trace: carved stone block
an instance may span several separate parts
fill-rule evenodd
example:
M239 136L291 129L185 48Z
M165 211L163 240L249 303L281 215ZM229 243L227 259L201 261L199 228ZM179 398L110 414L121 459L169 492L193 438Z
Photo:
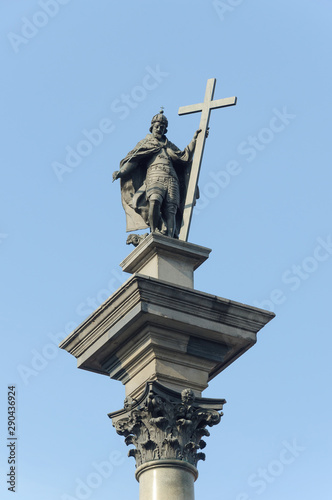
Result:
M222 415L220 411L226 402L224 399L218 399L196 398L191 389L184 389L181 394L167 388L156 382L148 382L144 393L138 401L128 397L126 398L123 410L109 414L117 433L124 436L126 445L132 445L136 446L129 451L129 456L134 456L137 468L149 461L174 459L184 461L196 467L199 460L205 460L205 454L197 450L205 449L206 443L202 438L211 435L206 427L211 427L219 423Z

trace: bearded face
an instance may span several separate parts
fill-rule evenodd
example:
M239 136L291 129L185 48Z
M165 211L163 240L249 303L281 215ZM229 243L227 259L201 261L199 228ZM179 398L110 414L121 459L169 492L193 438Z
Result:
M152 128L152 133L153 137L157 139L161 139L165 133L166 128L164 124L162 122L158 121L157 121L153 123Z

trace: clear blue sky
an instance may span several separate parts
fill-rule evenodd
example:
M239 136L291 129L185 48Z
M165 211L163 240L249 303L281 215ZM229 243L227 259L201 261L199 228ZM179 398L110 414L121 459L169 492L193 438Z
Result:
M190 241L213 249L210 259L196 272L195 287L202 291L275 311L277 316L259 335L258 344L210 383L205 396L228 399L221 425L212 429L196 486L197 500L212 496L217 500L306 500L331 498L331 286L332 264L331 81L332 3L328 0L280 0L276 2L242 0L184 0L125 2L74 0L2 0L0 7L1 55L1 161L0 227L1 299L0 318L2 346L0 405L0 497L5 500L14 497L7 489L7 384L17 385L17 500L93 500L138 498L138 485L134 478L134 460L125 457L128 451L121 437L117 436L106 413L122 408L125 388L118 382L76 368L76 359L55 346L126 279L118 265L131 250L126 246L125 219L120 202L119 183L111 184L112 173L126 153L147 133L151 118L163 105L169 121L168 138L182 148L189 142L200 121L198 115L177 117L178 107L202 101L207 78L217 78L215 98L238 95L237 107L213 111L200 180L201 198L192 222Z

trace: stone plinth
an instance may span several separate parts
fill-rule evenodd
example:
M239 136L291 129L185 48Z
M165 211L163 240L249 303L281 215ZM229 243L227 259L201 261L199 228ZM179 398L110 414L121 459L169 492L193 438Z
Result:
M190 387L198 397L207 386L209 381L233 362L256 342L257 333L275 314L188 288L180 287L164 281L139 275L134 275L84 322L59 345L77 358L78 367L106 375L123 383L126 388L126 396L138 397L143 391L147 381L156 380L166 386L177 391Z
M211 251L210 249L175 239L166 237L157 233L152 233L132 251L128 257L122 261L120 265L124 271L131 274L138 273L142 275L155 278L181 286L193 288L194 276L194 272L208 257Z
M257 332L274 317L273 313L202 292L193 289L193 272L209 255L210 249L152 233L120 264L126 272L135 274L126 282L71 334L61 343L61 347L77 358L78 367L108 376L122 382L126 389L126 396L140 397L147 381L155 380L170 388L180 392L185 388L191 388L198 397L207 386L209 381L233 362L256 342Z

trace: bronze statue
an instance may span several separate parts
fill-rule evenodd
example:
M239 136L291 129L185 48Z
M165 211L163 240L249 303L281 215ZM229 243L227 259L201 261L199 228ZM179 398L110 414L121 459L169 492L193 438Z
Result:
M196 131L192 140L182 152L172 143L166 137L168 121L162 110L152 118L150 132L120 163L120 170L113 173L113 181L120 178L122 203L126 214L128 232L149 227L151 232L160 232L170 237L178 238L182 221L186 193L192 160L197 138L201 130Z

